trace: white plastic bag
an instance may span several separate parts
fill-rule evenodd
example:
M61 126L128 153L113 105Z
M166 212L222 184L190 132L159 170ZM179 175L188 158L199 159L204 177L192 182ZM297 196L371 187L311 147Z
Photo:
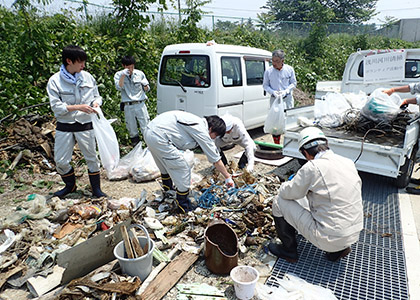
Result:
M340 126L343 124L343 118L346 111L351 108L351 107L343 95L339 93L333 92L329 92L320 100L315 100L314 109L314 113L315 119L318 125L322 127L332 128Z
M132 177L134 181L139 182L149 181L154 179L160 176L160 171L157 166L150 151L146 148L145 148L140 158L136 160L136 164L132 166L129 172ZM194 164L194 154L192 150L183 151L183 156L190 168L193 168Z
M264 132L268 134L276 135L280 135L284 133L285 127L285 121L284 104L283 100L278 97L273 101L273 103L268 113L264 126Z
M384 88L378 88L369 96L366 103L361 110L361 114L365 117L375 122L379 122L384 121L388 122L393 120L398 114L401 111L399 107L401 102L400 96L396 93L394 93L390 96L383 92Z
M120 159L118 165L109 172L107 172L107 176L109 180L122 180L128 178L130 169L134 166L139 165L142 159L143 154L144 150L142 148L142 144L138 143L130 152Z
M337 300L337 299L331 290L320 286L311 284L300 278L292 274L286 273L282 279L276 279L276 283L280 286L278 287L272 287L258 283L256 287L256 295L258 299L267 300L276 300L280 299L285 300L320 300L318 299L327 300Z
M117 138L115 133L110 123L104 116L101 109L98 107L96 107L97 114L91 114L92 123L95 136L98 146L100 157L101 162L107 173L112 171L118 164L120 156L119 151L119 146Z

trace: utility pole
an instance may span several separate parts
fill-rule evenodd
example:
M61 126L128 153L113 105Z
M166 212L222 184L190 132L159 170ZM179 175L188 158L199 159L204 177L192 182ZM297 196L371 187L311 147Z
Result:
M180 0L178 0L178 4L179 18L179 24L181 24L181 7Z

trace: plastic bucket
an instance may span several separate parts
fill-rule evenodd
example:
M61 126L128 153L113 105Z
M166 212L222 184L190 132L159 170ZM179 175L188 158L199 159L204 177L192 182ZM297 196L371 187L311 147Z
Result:
M143 226L139 225L133 225L129 228L135 227L139 227L146 233L146 237L141 236L137 237L140 244L142 248L149 242L148 252L144 255L140 257L132 259L126 258L125 251L124 241L119 242L114 249L114 256L117 258L122 271L122 273L132 276L138 276L143 282L150 273L152 268L153 256L153 252L155 245L154 241L150 239L147 230Z
M237 266L231 270L230 275L234 283L234 287L235 293L237 298L243 300L251 299L254 295L255 287L257 282L259 278L259 272L255 268L247 266Z

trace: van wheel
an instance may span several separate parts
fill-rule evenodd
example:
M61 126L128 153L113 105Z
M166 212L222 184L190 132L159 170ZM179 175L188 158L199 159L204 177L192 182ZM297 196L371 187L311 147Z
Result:
M284 156L282 153L282 149L275 149L270 147L260 146L262 145L257 145L257 148L254 155L255 155L255 157L262 159L271 160L275 160L283 158Z
M398 177L396 179L395 183L398 188L404 188L409 184L414 167L416 156L418 149L418 145L416 145L413 150L409 158L407 158L404 164L400 168L400 173Z

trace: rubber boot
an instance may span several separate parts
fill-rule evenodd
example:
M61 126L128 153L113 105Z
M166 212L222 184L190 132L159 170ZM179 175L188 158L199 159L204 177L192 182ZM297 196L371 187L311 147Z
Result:
M275 144L280 144L280 137L282 136L278 135L273 135L272 138L273 136L273 140Z
M221 149L220 152L221 159L224 165L226 166L228 162L226 157L223 151Z
M170 190L173 190L173 183L171 178L169 174L161 174L162 184L162 185L164 192L166 192Z
M176 193L176 203L178 207L178 212L180 213L184 213L188 212L192 210L192 206L190 201L188 197L189 193L189 189L185 192L181 192L177 190Z
M335 262L342 258L343 258L348 255L351 251L351 249L352 248L348 247L343 250L336 252L326 252L326 256L327 260Z
M406 189L407 193L412 194L420 195L420 184L419 186L413 187L407 187Z
M55 192L53 195L59 197L59 198L63 198L68 194L76 191L76 180L74 170L72 167L71 170L67 173L61 176L62 179L65 184L65 186L64 188L60 190Z
M140 137L139 136L135 136L135 137L130 138L131 142L131 144L134 148L140 141Z
M248 163L248 159L245 153L246 152L244 152L239 160L238 164L238 168L241 169L243 169L246 165Z
M288 223L283 217L274 217L276 231L279 238L282 242L282 244L270 243L268 247L271 253L278 257L286 260L291 263L296 263L298 260L297 244L296 237L296 233L295 228Z
M88 176L89 174L89 180L91 185L92 191L93 196L98 198L101 197L107 197L107 195L101 191L100 184L100 173L98 172L94 172L94 173L89 171Z

